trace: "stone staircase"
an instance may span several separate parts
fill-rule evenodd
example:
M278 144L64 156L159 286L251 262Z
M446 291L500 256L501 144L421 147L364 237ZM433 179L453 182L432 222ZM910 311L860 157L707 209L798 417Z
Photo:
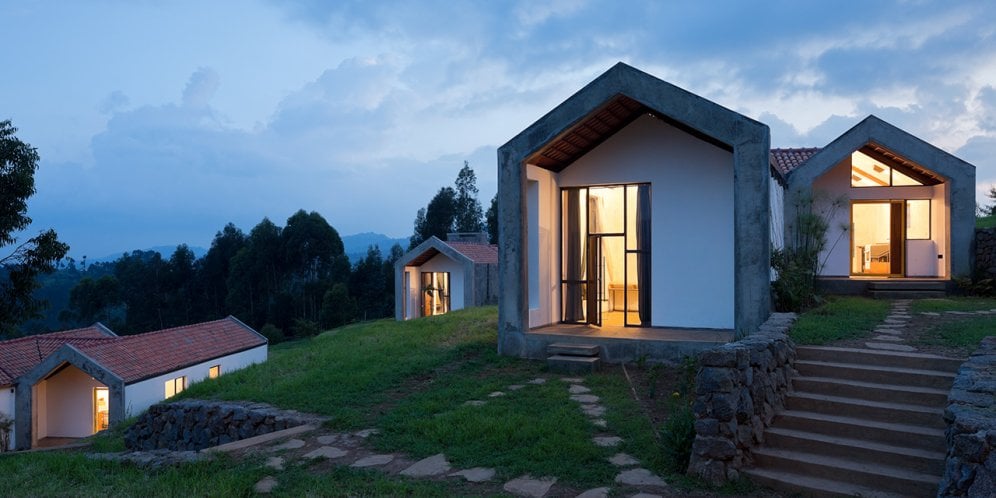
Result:
M764 445L754 451L754 467L744 471L756 483L783 491L810 496L915 497L934 496L944 468L945 450L943 411L952 382L961 360L916 353L903 353L832 347L798 347L795 367L800 375L792 379L793 390L786 402L786 408L766 431Z
M879 299L909 299L942 298L946 296L946 285L944 281L934 280L920 280L898 279L897 280L877 281L868 282L867 291L872 298Z
M548 368L552 371L560 373L576 374L591 373L597 371L601 364L600 355L600 347L596 345L561 343L554 343L547 346L547 354L550 355L547 360Z

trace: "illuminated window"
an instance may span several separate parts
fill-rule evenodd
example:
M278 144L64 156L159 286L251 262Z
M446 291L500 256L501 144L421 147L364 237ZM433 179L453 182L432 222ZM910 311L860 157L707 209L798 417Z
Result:
M906 236L907 240L930 239L930 199L921 199L919 200L907 200L906 225Z
M858 187L916 186L924 185L923 182L886 165L859 151L851 154L851 187Z
M186 383L186 377L182 376L166 381L165 386L165 398L169 398L175 395L180 393L184 390Z
M216 365L209 368L209 377L210 379L214 379L220 376L220 365Z

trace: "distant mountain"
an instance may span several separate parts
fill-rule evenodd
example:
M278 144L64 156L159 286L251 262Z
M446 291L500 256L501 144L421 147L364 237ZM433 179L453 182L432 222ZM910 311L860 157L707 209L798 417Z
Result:
M351 263L354 263L365 257L369 246L375 245L380 248L382 255L386 257L389 253L391 248L395 243L399 244L406 249L409 241L407 238L391 238L382 234L369 232L350 235L341 236L345 251Z
M149 248L143 250L146 251L154 251L159 253L165 259L169 259L175 251L177 246L156 246ZM88 263L112 262L118 260L123 255L127 253L129 254L133 251L129 250L114 254L107 255L100 258L90 259L88 257ZM205 248L197 246L189 246L189 248L193 253L196 258L201 258L209 251Z

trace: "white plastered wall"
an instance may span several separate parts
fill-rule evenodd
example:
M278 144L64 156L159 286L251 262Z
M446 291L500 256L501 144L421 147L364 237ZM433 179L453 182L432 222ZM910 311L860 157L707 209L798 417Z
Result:
M8 417L9 419L14 420L15 416L15 400L16 402L15 390L13 386L2 386L0 389L0 413ZM13 448L15 443L14 438L14 431L12 426L10 436L10 448Z
M93 404L94 388L107 387L73 365L69 365L54 375L38 383L44 386L45 398L44 408L38 406L39 431L36 437L39 439L47 437L65 437L78 438L94 434Z
M267 346L263 345L255 348L214 359L168 373L131 384L125 386L125 416L129 417L137 415L152 405L165 400L165 384L167 380L171 380L181 376L186 376L187 386L208 378L209 370L212 366L220 365L221 375L225 375L236 370L247 367L253 364L265 362L267 358Z
M557 174L532 166L527 167L527 180L536 182L539 209L527 213L529 224L536 223L538 240L529 244L538 243L539 268L529 267L530 279L535 271L538 276L540 294L536 309L530 296L530 327L556 323L560 315L560 188L566 187L631 183L650 183L652 203L652 326L732 329L734 325L734 167L732 153L708 143L650 116L643 116Z
M892 200L929 199L931 212L931 240L912 240L907 242L906 253L907 277L946 277L949 273L948 255L950 244L948 221L949 204L946 185L927 186L877 187L850 187L850 157L826 172L813 183L813 193L819 198L842 199L842 203L829 223L827 234L827 248L820 254L820 261L823 265L821 276L849 276L851 271L851 200Z
M404 299L407 299L406 314L405 320L418 317L420 312L420 294L421 272L450 272L450 311L462 309L465 305L464 300L464 268L461 262L455 261L444 254L440 253L418 267L405 267L405 271L408 275L409 281L409 286L407 294Z
M545 169L527 164L527 223L528 279L529 327L536 327L558 322L560 318L561 289L560 210L561 197L557 174Z

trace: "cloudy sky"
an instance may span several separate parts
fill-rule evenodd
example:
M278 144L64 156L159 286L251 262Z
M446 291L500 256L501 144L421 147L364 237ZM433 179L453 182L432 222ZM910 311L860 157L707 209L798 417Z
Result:
M30 209L35 231L53 226L72 247L71 255L98 257L127 250L182 243L207 247L215 232L231 221L247 231L266 215L281 225L297 208L320 211L342 235L374 230L397 238L410 234L415 213L441 186L451 184L465 159L476 170L484 206L496 192L496 148L619 60L770 125L774 147L821 146L872 113L976 165L981 191L996 181L996 2L858 1L622 1L618 0L400 1L252 0L226 1L21 1L0 3L0 29L5 41L0 67L0 119L12 119L20 137L37 148L42 158Z

